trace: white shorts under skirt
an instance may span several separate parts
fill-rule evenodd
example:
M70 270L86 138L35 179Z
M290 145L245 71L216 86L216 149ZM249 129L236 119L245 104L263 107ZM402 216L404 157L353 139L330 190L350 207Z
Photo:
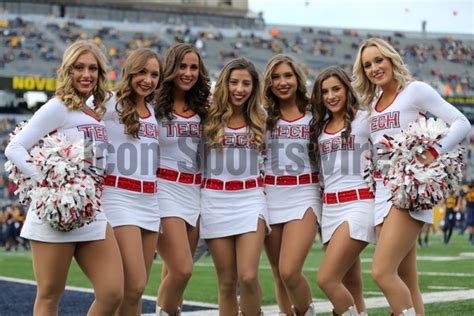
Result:
M321 194L319 184L308 184L306 185L280 186L270 185L265 185L266 202L267 204L270 225L285 223L294 220L301 220L308 208L312 208L319 224L321 224Z
M161 218L170 217L178 217L183 219L191 226L196 227L200 212L200 205L201 193L200 185L192 184L185 184L171 181L160 178L158 178L158 198Z
M376 183L375 206L375 222L374 220L376 226L382 224L385 218L388 214L392 206L392 203L388 201L391 197L391 193L389 189L383 185L382 180L377 180ZM433 224L434 220L434 213L433 208L429 210L415 211L409 211L410 216L414 219L426 223Z
M150 231L158 232L160 227L160 214L157 193L143 193L106 186L102 196L102 207L111 226L114 227L129 225L137 226Z
M268 224L268 216L264 192L262 188L258 188L246 190L230 191L205 189L204 187L201 191L201 209L200 232L200 237L204 239L220 238L248 233L257 231L258 223L259 218L263 218L266 223L268 231L270 231Z
M347 222L349 226L350 238L371 243L375 243L375 229L373 220L374 218L374 199L369 199L367 200L357 200L344 203L328 204L323 204L322 217L322 223L321 227L323 243L329 242L337 228L343 223Z

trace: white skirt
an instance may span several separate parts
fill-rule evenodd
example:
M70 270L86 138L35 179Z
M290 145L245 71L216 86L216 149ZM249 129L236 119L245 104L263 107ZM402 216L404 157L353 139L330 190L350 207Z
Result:
M27 239L37 241L52 243L83 242L100 240L104 240L106 236L107 219L103 211L98 213L95 220L91 223L82 227L66 232L59 231L51 227L48 223L41 220L38 217L33 211L29 210L27 214L25 222L22 228L20 236Z
M308 184L306 185L283 186L265 185L265 193L270 225L284 223L294 220L301 220L308 208L312 208L319 224L321 224L321 194L319 184Z
M374 210L374 199L368 199L366 200L359 200L342 203L330 204L323 204L322 217L322 223L321 227L323 243L329 242L337 228L344 222L348 222L349 228L350 238L371 243L375 243Z
M383 185L382 180L376 180L375 208L375 226L382 224L385 218L388 214L392 206L392 202L388 201L391 197L391 193L389 189ZM434 213L433 208L429 210L415 211L409 211L410 216L414 219L426 223L433 224L434 220Z
M201 193L200 185L194 184L186 184L175 182L160 178L158 178L158 199L160 207L160 212L161 218L170 217L178 217L183 219L191 226L196 227L199 216L200 215Z
M268 232L270 231L268 224L268 216L263 188L256 188L247 190L229 191L212 190L203 188L201 191L201 209L200 232L200 238L207 239L218 238L232 236L257 231L259 217L265 220Z
M105 186L102 198L102 207L111 226L114 227L129 225L137 226L144 229L155 232L158 232L160 227L160 215L157 193L143 193L107 186Z

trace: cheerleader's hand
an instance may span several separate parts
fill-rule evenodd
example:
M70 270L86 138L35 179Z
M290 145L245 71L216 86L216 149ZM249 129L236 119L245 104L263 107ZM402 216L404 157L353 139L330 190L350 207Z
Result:
M431 164L435 159L435 158L431 151L427 150L424 151L424 152L416 156L417 160L422 164L425 166L427 166Z

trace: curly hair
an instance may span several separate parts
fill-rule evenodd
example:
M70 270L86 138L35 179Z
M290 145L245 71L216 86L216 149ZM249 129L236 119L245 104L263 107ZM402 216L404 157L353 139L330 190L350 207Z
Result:
M264 105L267 111L267 128L271 129L275 127L277 121L281 118L281 114L279 100L272 90L272 75L276 67L284 63L288 64L293 71L297 79L296 101L298 108L301 113L305 113L309 108L310 99L308 95L306 84L306 78L302 70L290 56L279 54L270 59L267 63L264 71L263 94L263 99Z
M57 85L55 93L56 97L62 101L69 110L80 110L85 104L85 99L80 96L74 88L73 81L71 73L74 65L79 57L86 53L92 53L97 61L99 70L98 71L98 81L92 92L94 108L95 112L102 117L106 110L105 103L106 99L111 95L107 87L107 60L101 49L92 41L81 40L74 43L67 48L64 53L61 65L57 71Z
M222 149L222 143L225 129L233 112L230 97L228 85L232 71L237 70L247 70L252 78L252 90L251 95L244 106L244 113L245 119L249 127L249 136L252 142L258 149L262 149L264 135L265 123L265 112L262 105L261 98L259 75L253 63L244 58L238 58L230 61L226 64L219 75L216 84L212 103L209 110L208 116L205 122L204 133L207 143L208 148L215 148Z
M407 66L400 55L395 49L394 47L384 40L379 38L369 38L360 44L359 48L353 68L353 81L352 85L357 93L359 94L361 103L370 113L371 109L371 105L379 91L380 87L378 87L369 80L365 72L362 60L362 52L368 47L374 47L378 48L381 54L391 62L393 69L393 74L394 78L398 83L398 89L405 87L410 82L414 80Z
M154 103L156 98L157 90L162 80L161 60L158 54L152 50L147 48L141 48L132 51L125 61L122 69L121 78L115 90L116 92L116 110L122 122L126 127L127 134L135 138L139 138L138 134L140 126L138 111L136 105L136 94L132 87L131 83L135 75L139 73L145 67L147 62L151 59L156 59L160 67L159 80L157 85L152 93L145 97L145 102Z
M309 153L311 161L315 164L318 160L319 152L318 139L322 132L326 122L330 121L332 117L332 113L328 111L323 102L322 91L322 85L324 81L332 77L337 78L345 88L346 92L346 102L344 110L344 130L341 134L342 138L347 141L352 131L351 124L359 107L359 103L355 92L351 85L351 82L349 77L344 70L336 66L331 66L322 70L315 82L312 93L311 98L312 111L313 117L310 123L310 138Z
M179 43L171 46L167 51L165 56L163 74L163 82L157 97L157 110L156 114L158 118L162 118L173 119L173 95L172 91L174 87L174 80L178 75L181 63L185 55L189 53L193 53L197 55L199 62L199 76L197 81L191 89L185 93L185 98L187 106L195 113L197 113L202 121L206 117L209 105L210 87L210 79L208 73L198 49L193 46L188 44Z

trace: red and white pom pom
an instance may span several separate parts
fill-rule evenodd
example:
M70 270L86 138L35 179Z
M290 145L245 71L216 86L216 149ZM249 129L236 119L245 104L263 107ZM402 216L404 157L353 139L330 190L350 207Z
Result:
M94 160L95 153L91 145L82 140L76 142L72 144L68 141L65 135L61 133L56 133L42 138L40 142L30 150L30 157L28 161L34 165L44 177L40 183L25 177L11 162L7 162L5 168L10 173L9 177L19 186L15 193L19 195L19 201L24 204L30 204L31 211L35 212L39 218L48 223L54 228L60 231L69 231L83 226L93 221L100 210L100 198L103 190L102 186L103 174L101 170L91 165Z
M375 175L376 167L373 160L373 154L372 150L366 150L363 154L365 158L365 164L364 169L362 175L371 192L374 193L376 188Z
M381 154L382 158L378 160L377 169L381 172L384 183L392 192L391 202L397 207L414 211L431 209L441 200L446 198L449 192L456 190L463 177L462 171L463 165L462 158L463 148L459 146L452 151L439 155L431 164L426 166L418 161L417 156L436 145L441 138L447 133L448 128L442 119L428 118L430 119L422 118L411 124L399 134L392 136L385 135L381 143L386 146L386 151Z

